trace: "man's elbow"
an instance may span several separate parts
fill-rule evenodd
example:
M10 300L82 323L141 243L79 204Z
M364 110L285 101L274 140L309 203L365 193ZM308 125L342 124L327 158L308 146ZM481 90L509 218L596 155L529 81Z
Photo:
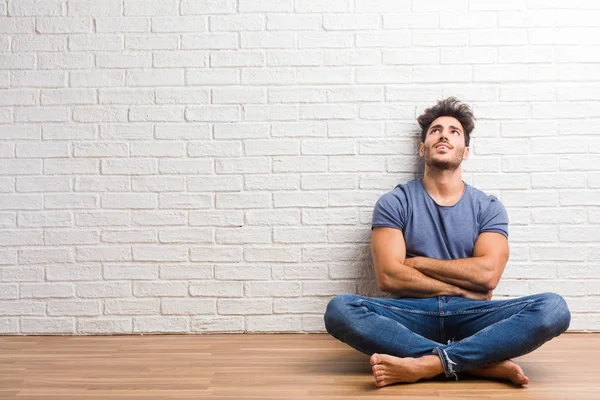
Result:
M495 272L491 272L487 274L486 275L482 281L481 284L485 290L491 291L495 290L498 285L500 280L500 276L496 273Z

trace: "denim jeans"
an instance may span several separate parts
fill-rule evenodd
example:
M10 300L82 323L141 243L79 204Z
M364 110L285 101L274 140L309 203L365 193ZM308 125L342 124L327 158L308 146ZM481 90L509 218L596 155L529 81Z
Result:
M564 298L554 293L545 293L507 300L478 301L461 297L443 296L428 298L373 298L350 294L337 295L329 303L324 317L327 331L339 340L366 354L381 353L401 357L420 357L432 354L438 354L446 376L458 378L458 373L529 353L547 341L566 331L570 323L570 313Z

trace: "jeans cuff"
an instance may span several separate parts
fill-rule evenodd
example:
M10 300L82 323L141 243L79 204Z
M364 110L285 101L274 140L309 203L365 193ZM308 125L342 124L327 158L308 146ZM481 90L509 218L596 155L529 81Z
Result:
M457 382L458 380L458 376L453 366L458 365L451 360L446 351L442 346L438 348L433 348L432 352L438 355L440 359L444 372L446 377L454 377Z

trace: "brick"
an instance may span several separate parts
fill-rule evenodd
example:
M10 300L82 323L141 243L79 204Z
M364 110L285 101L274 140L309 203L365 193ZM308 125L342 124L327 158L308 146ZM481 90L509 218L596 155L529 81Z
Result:
M150 25L148 18L134 17L101 17L95 19L96 32L107 33L137 33L149 31Z
M78 1L67 1L67 12L69 16L103 17L109 17L120 16L122 13L122 1L118 0L84 1L76 0Z
M20 331L23 334L75 334L75 324L74 318L21 318Z
M173 69L167 70L159 70L137 71L128 71L127 81L130 86L181 86L184 82L184 74L183 70Z
M244 157L240 158L231 158L215 159L215 171L219 174L229 174L252 173L266 173L271 172L268 158L248 157Z
M346 48L353 47L354 41L354 37L351 33L327 32L308 32L298 34L298 48ZM358 38L356 43L359 43Z
M320 65L322 57L320 51L314 50L303 50L299 51L293 50L285 51L287 50L272 50L267 52L267 64L270 66L280 67L293 66L315 66Z
M187 218L185 212L181 211L134 211L131 215L131 223L134 225L147 225L151 226L174 225L184 225Z
M137 51L136 54L129 53L107 54L98 54L96 57L98 68L148 68L152 66L152 54L138 53Z
M188 177L187 182L187 189L191 192L202 192L209 188L213 191L241 191L242 187L242 176L201 176L199 177Z
M79 263L77 264L64 264L50 265L46 267L46 276L48 281L72 281L95 280L101 280L101 269L100 265L90 264L83 264Z
M237 211L229 210L225 211L221 210L215 211L190 211L189 220L189 225L194 226L242 226L243 216L242 211Z
M76 71L70 72L70 85L73 87L108 87L125 86L125 72L117 70L104 70L102 71L88 71L82 72Z
M290 12L294 10L294 0L239 0L239 12Z
M325 15L323 18L323 26L325 30L375 30L381 28L381 19L379 16L366 14L365 15L341 14L336 15Z
M197 243L202 244L204 243L209 244L213 243L213 228L161 228L159 231L159 241L162 243Z
M102 231L102 243L118 243L122 244L127 243L157 243L157 236L156 232L152 230L142 229L122 229L118 230L106 230Z
M113 209L135 209L156 208L158 204L158 200L156 194L128 193L103 193L101 201L102 208Z
M185 75L185 81L187 85L215 85L238 84L240 81L239 72L234 69L214 69L187 69Z
M241 156L241 142L235 141L197 141L199 142L188 143L187 150L188 148L188 155L192 157L232 157Z
M220 315L242 315L246 316L249 315L272 314L272 299L253 299L245 298L243 299L219 299L217 303L217 310Z
M234 52L222 51L210 53L210 67L253 67L264 66L266 58L263 52L257 51L236 51Z
M57 246L62 245L97 244L100 242L100 237L99 232L95 230L77 229L62 229L58 230L45 230L44 235L44 243L48 245L53 245Z
M261 31L265 30L266 22L264 15L256 14L251 15L219 16L209 16L210 30L213 31L223 31L227 32L234 31Z
M50 300L47 305L48 315L53 316L90 316L101 315L101 302L97 300Z
M10 70L19 69L33 69L35 66L35 56L31 54L16 53L14 54L0 55L0 69L12 69Z
M323 54L324 58L324 64L327 65L337 66L360 65L366 65L364 66L378 64L381 57L379 50L324 50Z
M298 120L298 107L294 105L248 105L244 107L244 121L275 121Z
M158 169L157 166L157 161L152 159L103 159L102 162L101 169L103 174L114 175L147 175L156 174Z
M127 16L133 15L150 16L177 15L179 10L179 1L175 0L154 0L150 1L132 0L124 0L124 15Z
M77 261L98 261L102 262L113 261L131 261L131 247L127 246L79 246L77 249Z
M267 19L266 26L269 31L289 30L294 31L321 30L322 25L320 16L316 15L283 14L268 14Z
M274 316L250 316L246 318L247 330L249 332L299 332L301 328L301 321L300 317L280 315Z
M186 296L188 291L188 286L187 282L133 282L133 292L136 297L147 296L175 297Z
M207 31L208 25L207 18L203 16L199 17L190 17L178 16L176 17L156 17L152 18L152 32L200 32ZM181 3L185 5L185 2Z
M58 0L21 0L17 1L8 1L8 14L11 16L60 16L62 13L62 2Z
M132 177L132 190L140 192L159 192L180 191L184 191L185 187L185 177L173 177L151 176L140 176L138 177Z
M76 288L77 296L81 298L97 298L101 299L132 296L131 283L126 282L122 283L110 282L91 282L89 283L77 283Z
M202 282L190 282L190 295L194 296L211 297L216 297L220 298L227 297L242 297L244 294L244 282L228 281L206 281Z
M356 178L350 175L332 174L303 174L301 181L301 186L303 190L336 189L351 189L356 187Z
M123 211L92 211L90 212L79 212L75 213L75 224L78 226L112 226L129 225L129 212Z
M178 51L173 51L169 52L164 52L154 53L154 67L163 68L192 67L208 67L208 55L204 52L198 52L188 51L184 52Z
M73 105L86 104L94 104L96 101L96 94L94 90L88 89L56 89L52 90L41 90L41 94L40 101L42 105L62 105L69 104Z
M187 104L189 103L196 104L210 103L210 93L208 89L188 88L156 88L156 100L157 104ZM172 125L168 126L157 126L157 136L159 135L158 130L162 130L161 128L171 127L175 128L176 125ZM178 126L178 130L185 130L183 126ZM192 138L203 138L196 136ZM192 129L188 129L187 130L192 131Z
M216 2L212 0L181 0L181 11L182 15L186 15L190 14L194 15L212 14L235 13L237 10L237 0L224 0Z
M44 34L60 34L83 33L92 33L92 20L88 18L37 18L36 25L36 32Z
M120 51L124 49L123 37L116 35L100 34L98 35L73 35L69 37L69 50L74 51Z
M325 192L320 192L316 191L312 192L305 192L277 193L273 193L273 203L275 207L327 207L327 196Z
M129 110L129 120L135 122L145 122L149 121L164 122L178 122L184 120L184 107L168 107L170 106L162 107L155 106L153 107L131 107Z
M129 334L132 333L133 327L132 321L128 318L97 318L91 319L79 318L77 322L77 330L80 334L99 335Z
M262 261L269 262L298 262L300 259L300 249L289 246L283 247L264 247L254 246L244 251L244 259L250 262Z
M246 68L242 70L242 75L241 80L242 84L251 85L255 85L270 84L274 85L281 84L293 84L297 82L296 70L289 68L272 68L266 69Z
M187 34L183 33L181 43L183 49L234 49L238 48L238 36L234 33L221 33Z
M239 106L210 106L186 107L185 114L186 121L198 121L231 122L239 121L241 117L241 111Z
M271 197L270 193L216 193L216 208L224 209L265 208L269 208L271 205Z
M70 208L81 209L88 209L97 207L97 203L98 203L96 194L86 194L67 193L63 194L46 194L44 200L44 208L49 209L66 209Z
M134 333L148 333L189 332L189 323L188 318L182 317L171 317L161 316L159 317L134 317Z
M38 100L37 92L33 90L21 89L10 89L0 92L0 106L17 106L36 105Z
M220 244L247 244L253 243L266 244L271 243L271 229L266 227L248 227L226 228L216 227L215 243Z
M245 87L224 87L222 88L216 88L212 89L212 102L216 104L238 104L242 103L246 104L251 103L267 103L267 90L263 88Z
M169 35L165 34L161 35L157 34L151 35L127 35L125 38L125 49L130 50L174 50L178 48L179 44L179 39L177 35ZM177 55L177 52L173 53Z
M271 282L245 282L245 292L247 297L293 297L300 296L302 291L301 288L301 283L296 282L269 281Z
M213 202L211 195L204 195L181 193L175 194L161 193L159 196L159 207L164 208L187 209L210 208Z
M163 315L201 315L203 314L214 315L216 310L216 302L212 299L161 299L161 311Z
M122 122L127 120L127 114L128 112L127 108L123 107L98 106L96 107L73 107L73 120L79 122Z
M179 280L177 279L188 280L211 279L213 276L213 265L199 265L197 264L185 266L187 265L172 264L174 265L160 265L160 278L167 280ZM190 283L190 293L193 297L192 287L195 283Z
M159 172L162 174L209 174L213 173L213 161L209 160L165 159L161 159L159 166Z
M20 212L18 215L18 225L21 227L68 227L72 225L73 218L70 212L52 211L43 211L39 212Z
M289 225L300 225L300 212L297 210L275 210L271 211L251 210L245 213L245 224L252 226L266 226Z
M191 328L192 332L221 333L240 333L244 332L244 317L241 316L237 317L231 317L212 316L208 317L193 317L191 323Z
M240 246L207 246L205 247L192 247L190 250L190 257L191 261L208 262L242 262L242 251L244 249Z
M116 264L104 264L103 271L103 275L106 280L129 280L133 279L138 280L154 280L158 279L158 266L155 264L142 264L138 263L134 264L127 264L120 263ZM107 313L108 315L109 304L140 304L141 303L146 304L149 308L158 310L158 301L154 302L154 299L148 299L147 303L142 300L131 300L131 303L127 300L123 300L123 303L120 303L120 301L106 300ZM152 305L148 305L149 302Z
M69 174L98 174L99 172L98 161L93 159L58 159L54 160L50 159L48 160L44 160L44 168L43 170L44 174L71 175Z
M384 68L380 67L359 67L356 71L356 82L362 84L394 83L404 83L412 81L412 68L408 67L388 67Z

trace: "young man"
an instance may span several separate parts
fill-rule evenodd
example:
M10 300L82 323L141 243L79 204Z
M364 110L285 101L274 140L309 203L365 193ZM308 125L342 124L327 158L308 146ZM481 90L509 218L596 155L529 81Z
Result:
M392 294L392 298L372 298L349 294L336 296L329 302L325 315L325 326L331 335L364 353L372 355L370 360L377 387L400 382L413 382L443 374L458 379L458 373L465 372L478 376L507 379L518 385L528 384L529 380L521 368L509 359L528 353L567 330L570 323L570 313L563 298L553 293L537 294L516 299L491 301L492 291L496 288L509 256L507 212L495 196L489 196L462 181L461 163L469 157L469 137L474 127L474 117L469 107L453 97L439 102L418 118L422 131L419 153L425 162L424 177L398 186L378 199L373 214L371 248L379 289Z

